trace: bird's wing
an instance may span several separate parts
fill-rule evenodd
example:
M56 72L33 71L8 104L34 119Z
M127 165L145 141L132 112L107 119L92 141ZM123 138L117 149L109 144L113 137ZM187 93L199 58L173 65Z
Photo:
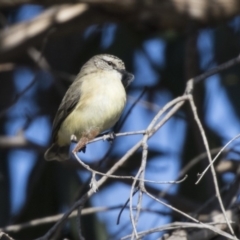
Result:
M62 123L72 111L73 111L77 104L80 100L81 94L80 89L82 82L80 81L75 81L70 87L66 93L59 107L57 112L53 123L52 136L53 141L55 141L57 136L57 134Z

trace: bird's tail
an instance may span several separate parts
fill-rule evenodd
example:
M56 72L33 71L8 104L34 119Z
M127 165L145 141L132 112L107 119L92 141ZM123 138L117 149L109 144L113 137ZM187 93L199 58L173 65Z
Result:
M65 146L61 147L55 143L53 144L52 144L50 148L45 152L44 156L45 160L50 161L55 160L60 161L64 161L69 159L69 146Z

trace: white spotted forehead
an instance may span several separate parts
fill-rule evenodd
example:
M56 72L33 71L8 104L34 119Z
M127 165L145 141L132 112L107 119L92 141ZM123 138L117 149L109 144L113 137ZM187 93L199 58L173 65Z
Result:
M101 55L101 58L107 61L111 61L117 64L118 65L124 66L124 64L122 60L117 57L112 55L106 55L108 54L104 55Z

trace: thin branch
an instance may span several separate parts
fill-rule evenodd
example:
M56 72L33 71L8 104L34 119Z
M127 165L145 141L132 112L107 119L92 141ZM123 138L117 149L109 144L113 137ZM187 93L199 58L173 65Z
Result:
M133 204L133 196L135 191L136 181L134 180L131 186L129 201L129 208L130 220L132 224L133 230L131 238L132 240L134 239L138 239L138 235L137 230L135 223L133 212L133 208L132 210ZM137 179L140 175L142 173L138 171L138 173L136 175Z
M167 224L160 227L149 229L145 231L139 232L139 237L143 237L152 233L170 230L186 228L193 228L208 229L214 232L227 238L228 239L235 239L231 235L215 227L210 225L212 223L207 223L203 226L199 224L190 222L175 222L173 223ZM131 235L128 235L122 238L120 239L123 240L130 239ZM214 225L223 224L223 222L215 222Z
M24 229L31 227L35 227L37 226L56 222L62 218L64 214L56 214L56 215L40 218L36 219L23 223L11 225L1 228L0 227L0 232L4 232L2 231L9 232L18 232ZM119 208L124 210L124 209L128 207L125 205L116 205L118 206L106 207L98 207L84 208L82 211L81 215L87 215L92 214L114 210L119 209ZM154 211L150 209L145 209L142 209L142 211L155 213L160 214L170 214L159 211ZM74 210L69 216L69 218L73 218L77 216L77 210Z
M140 130L138 131L134 131L130 132L120 133L115 134L115 137L127 136L134 135L144 135L146 132L146 130ZM96 138L88 142L88 144L102 140L106 140L110 138L111 138L111 134L104 134L103 136L99 137Z
M149 138L164 124L177 112L192 93L193 89L193 83L196 83L216 73L235 65L240 62L240 57L238 57L209 71L195 78L189 80L184 94L180 97L173 100L169 103L164 106L157 114L149 125L148 129L151 130L146 132L144 138ZM73 211L83 204L94 194L94 190L91 188L81 199L75 202L75 203L64 215L44 236L38 239L45 240L51 238L52 235L64 221L66 221L68 217L71 213ZM119 161L115 163L109 171L100 179L96 182L96 186L99 187L105 183L109 175L111 175L121 166L127 161L130 156L142 146L144 140L141 140L133 146ZM237 239L228 234L219 230L214 230L223 236L227 236L231 239ZM171 107L173 108L164 116L162 120L158 123L160 117ZM199 221L184 213L180 211L180 213L198 223ZM174 210L179 212L179 210L172 207L165 203L160 201L164 205L169 207ZM150 196L154 199L159 202L159 200L152 196ZM210 228L207 224L205 228ZM146 189L143 186L142 191ZM146 192L147 196L150 194Z
M0 232L0 240L2 239L3 240L15 240L7 234L3 232Z
M29 140L28 141L21 130L17 135L13 136L0 136L0 148L30 148L37 149L43 152L43 151L45 148L40 145L37 144Z
M237 57L230 60L218 66L213 68L214 69L211 69L204 73L196 77L194 77L194 84L195 84L213 75L223 71L240 63L240 55L237 56Z
M47 233L43 236L37 239L38 240L46 240L50 239L53 234L63 222L65 222L70 214L81 205L85 203L95 192L91 189L87 192L87 193L82 196L81 199L80 199L73 204L73 205L63 216L53 227L49 229ZM115 172L118 168L122 166L134 152L138 150L138 149L141 145L141 141L140 141L132 147L118 162L114 164L110 170L106 173L106 176L104 176L100 179L97 182L97 187L99 187L104 184L107 180L108 179L107 175L110 175Z
M184 177L184 178L178 181L158 181L148 180L144 179L144 180L135 176L136 177L130 176L121 176L109 174L107 174L94 170L86 164L78 157L77 153L73 153L73 154L76 159L83 167L94 175L99 174L97 175L105 176L109 178L120 179L129 179L133 180L137 182L138 181L143 181L148 183L161 184L177 184L182 182L186 180L187 176L186 174Z
M177 180L181 178L182 176L186 175L187 172L193 167L201 160L207 157L207 153L205 152L203 153L202 153L189 161L187 165L183 167L183 168L180 172L175 180ZM166 189L159 194L159 197L162 198L165 196L165 195L169 190L172 186L173 185L169 185ZM218 151L222 148L218 147L220 148L215 148L210 150L210 153L213 154L218 153Z
M228 225L229 229L232 234L236 238L235 234L231 225L227 217L225 208L223 204L218 185L218 183L215 170L212 164L212 159L210 151L209 146L206 135L200 120L198 116L197 111L193 98L191 94L188 94L189 98L189 100L194 117L195 120L199 128L206 150L208 157L208 159L211 165L211 170L213 178L216 194L222 211L224 215L226 221Z
M119 225L120 221L121 215L123 211L127 206L128 202L129 204L130 198L128 198L128 199L125 203L120 211L118 216L117 219L117 225ZM135 188L135 192L134 190L132 197L133 196L139 191L138 187L136 190Z
M233 138L228 142L227 141L227 145L226 143L222 149L221 147L221 149L215 157L206 168L200 175L199 173L199 178L196 183L197 184L198 184L207 171L214 163L218 158L219 156L227 147L228 146L233 142L240 137L240 134L239 134Z
M45 11L33 19L25 22L18 23L10 27L6 28L0 32L0 60L5 60L16 54L19 49L32 45L35 40L39 37L39 40L43 39L50 30L57 26L65 24L71 21L80 16L88 10L88 6L85 4L64 4L66 5L54 6Z
M209 225L201 222L198 220L189 215L182 211L162 201L157 198L146 191L146 189L144 189L144 193L145 193L151 198L165 206L179 213L189 219L190 219L195 222L199 224L196 225L203 226L201 227L210 229L215 232L219 234L220 235L224 236L228 235L230 238L228 239L236 239L234 240L238 239L234 236L232 236L228 234L227 233L222 231L215 227L213 227L209 228ZM225 219L225 216L224 217Z

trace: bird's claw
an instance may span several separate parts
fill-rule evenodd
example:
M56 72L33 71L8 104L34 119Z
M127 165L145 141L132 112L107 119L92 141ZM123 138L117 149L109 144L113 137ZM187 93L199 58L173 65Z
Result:
M76 136L72 134L70 139L72 143L73 142L76 143L77 141L77 137Z
M108 142L112 143L115 138L116 137L114 132L109 132L109 133L103 136L103 140L107 140Z

